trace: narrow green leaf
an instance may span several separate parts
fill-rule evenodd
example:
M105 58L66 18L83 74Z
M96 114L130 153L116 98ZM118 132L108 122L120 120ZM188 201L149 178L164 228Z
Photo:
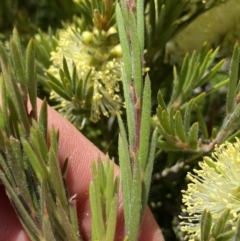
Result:
M11 98L8 98L8 109L7 109L9 117L7 117L9 122L9 128L11 135L15 136L13 137L17 137L21 136L19 135L20 133L24 135L22 136L26 136L27 134L27 133L24 129L24 127L20 122L17 110L16 111L16 107L13 102ZM17 128L19 127L17 126L21 126L21 128ZM19 130L21 129L21 133Z
M71 101L71 96L70 98L66 92L66 90L60 87L58 87L60 86L51 81L47 81L48 85L59 95L65 99L69 101Z
M118 147L119 158L121 175L122 190L124 211L124 216L126 228L128 230L130 230L131 212L131 206L129 205L131 200L132 184L132 176L131 172L130 159L127 155L128 155L128 150L125 154L126 147L124 147L123 140L122 136L119 136Z
M228 85L229 79L230 78L226 79L220 82L213 86L210 90L206 92L206 96L208 96L220 89L222 87L226 85L227 83Z
M48 119L47 110L47 101L45 97L43 101L44 102L42 102L39 114L38 123L38 125L43 136L44 136L45 140L47 140L47 127L48 129L47 122L47 117Z
M206 94L207 93L203 92L199 94L193 98L193 100L194 104L200 103L204 98L206 95Z
M188 136L188 143L190 147L194 150L198 149L197 148L198 138L199 125L198 122L196 122L191 126Z
M126 30L126 25L125 27L123 16L119 5L117 2L116 7L116 17L118 29L119 33L120 41L123 51L123 57L125 70L127 83L130 84L132 80L132 66L131 61L130 48Z
M114 186L114 195L118 195L119 191L120 181L120 175L118 175L115 177Z
M210 70L198 83L198 86L201 86L208 82L211 78L212 79L215 74L220 70L222 66L225 61L226 60L222 60L220 61L211 69Z
M74 95L72 91L72 87L70 83L68 83L68 85L67 83L65 87L66 91L66 93L69 97L70 96L71 99ZM66 79L65 77L64 79Z
M186 141L186 135L184 131L182 120L182 116L180 111L178 110L175 115L175 128L176 134L183 143L187 142Z
M145 83L142 100L141 120L140 135L139 157L139 158L141 165L141 169L144 170L147 162L147 159L149 147L149 138L150 134L151 118L151 91L150 80L148 76L148 74L145 79Z
M19 53L16 42L15 43L14 39L11 39L10 43L11 55L12 60L14 68L14 70L16 74L17 78L22 89L24 94L26 95L26 87L27 83L25 74L24 67L22 59L22 55L23 54Z
M230 231L228 231L224 233L219 235L216 239L216 241L221 241L232 240L230 239L234 236L234 232L236 231L232 230Z
M174 106L171 106L169 109L169 117L168 117L172 132L173 132L174 135L175 132L175 128L174 117L176 110Z
M222 232L228 218L230 213L230 209L226 209L221 215L215 222L212 228L212 236L216 239Z
M78 234L74 233L73 229L70 222L68 215L66 212L66 211L62 205L61 206L61 202L57 197L56 202L57 206L57 210L59 217L60 222L63 229L64 229L67 240L75 241L79 241L78 236Z
M76 94L76 84L79 78L78 77L76 66L77 65L73 64L73 68L72 75L71 84L73 93Z
M44 202L43 211L43 217L42 224L43 228L44 238L46 241L56 241L55 237L54 236L54 229L53 231L48 211L46 206L46 202Z
M176 67L175 65L173 68L173 74L174 78L173 81L173 85L171 97L169 104L169 106L173 105L176 100L182 97L180 97L181 90L182 86L181 88L179 78Z
M174 130L172 128L172 124L171 126L170 120L168 114L165 110L163 110L161 115L162 117L161 122L162 120L161 124L165 130L169 135L174 135Z
M104 194L102 190L106 188L107 182L106 178L107 180L106 174L107 174L104 169L103 165L103 161L99 158L98 157L97 167L98 181L100 189L99 188L100 192L100 195L103 196L105 195ZM104 198L106 197L102 197Z
M62 82L52 74L51 73L47 71L46 74L50 81L56 85L63 90L64 90L64 86Z
M0 57L2 70L3 74L5 72L6 75L7 71L9 63L8 57L4 47L1 41L0 44Z
M131 37L131 46L132 52L131 50L132 56L132 69L134 81L135 90L137 98L140 98L142 94L143 84L142 75L141 52L138 37L136 22L134 13L130 11L129 14L130 21ZM126 64L124 60L124 65L128 64L127 63ZM123 52L125 51L123 48Z
M122 147L124 152L122 153L121 154L124 154L124 161L123 166L125 170L126 167L126 176L128 181L132 180L131 162L131 157L129 152L127 138L126 131L124 127L122 119L120 115L118 115L118 120L120 131L120 138L122 142ZM120 154L120 152L118 153ZM121 162L121 159L120 160Z
M194 101L193 100L192 98L188 103L184 114L184 132L187 133L189 132L190 124L191 117L191 113Z
M206 123L201 112L200 108L197 106L199 105L195 105L196 112L197 114L198 122L200 126L204 139L207 140L209 137L207 128Z
M137 4L136 8L137 12L136 16L137 18L137 25L138 37L139 43L141 54L141 55L143 54L144 46L144 21L145 23L144 16L144 1L137 1L137 3L135 4Z
M0 163L1 169L3 172L10 185L13 187L16 187L16 184L12 173L9 167L9 164L8 166L5 158L1 152L0 154Z
M239 60L239 47L237 43L234 48L230 66L230 78L228 86L227 99L226 103L227 113L228 114L232 112L235 104L236 89L238 78Z
M85 99L85 105L86 109L90 110L91 109L93 96L94 91L94 87L92 86L90 87L89 88L86 94Z
M151 182L152 178L152 172L154 163L156 146L158 134L158 130L156 127L151 138L151 141L149 151L148 159L146 167L144 171L143 189L142 194L142 213L144 213L145 208L147 204L150 187Z
M113 199L114 193L114 168L112 163L111 162L108 172L105 174L107 174L107 178L106 182L107 180L106 187L106 208L105 206L106 212L106 217L108 217L111 207L112 197ZM107 162L110 162L108 159Z
M40 180L43 179L48 179L49 176L48 171L46 165L41 158L38 158L34 151L32 149L30 145L26 140L22 139L21 141L23 146L24 152L25 152L32 167L35 172Z
M2 111L5 130L6 130L7 134L9 134L10 130L9 122L8 118L9 114L8 110L7 95L6 87L4 79L2 75L0 75L0 83L1 87L0 91L1 97L1 105Z
M67 62L64 56L63 58L63 70L66 77L66 79L68 79L70 81L72 79L70 75L68 67Z
M211 139L215 139L217 136L218 132L217 128L214 127L212 130L211 135Z
M142 193L142 188L143 180L141 180L141 172L140 165L137 161L134 166L133 176L132 189L132 194L130 202L130 204L127 204L131 206L130 228L128 231L129 236L129 240L132 241L138 240L140 223L141 223L142 207L142 199L141 201ZM125 210L125 205L124 208Z
M200 53L199 57L200 57L198 62L200 63L199 74L199 76L202 76L208 67L209 65L209 63L211 63L210 59L212 55L212 49L210 49L204 57L204 53ZM203 49L206 45L206 43L205 43L202 48L201 50L203 50ZM203 59L200 58L203 57Z
M186 77L188 72L190 57L189 59L189 54L187 53L184 58L182 66L180 71L179 78L179 87L178 92L179 94L182 90L184 85L187 78Z
M128 126L129 142L130 146L132 146L134 145L135 135L135 123L134 112L134 108L132 100L130 95L130 91L131 85L129 85L125 74L124 66L122 66L122 70L123 86L125 101L126 105L127 121Z
M28 92L31 104L35 115L37 115L37 108L36 104L37 96L37 82L35 68L36 70L35 61L35 48L33 39L31 39L28 44L26 54L26 68L27 82Z
M94 229L97 236L95 237L99 240L101 240L104 236L105 231L104 226L104 224L102 214L101 200L100 193L100 187L98 187L96 186L100 184L96 181L90 183L90 200L92 216Z
M9 151L6 151L8 158L10 164L11 161L11 169L13 173L13 175L16 181L17 185L20 190L22 196L25 201L28 205L33 205L32 202L31 196L29 190L28 183L25 174L24 169L23 154L21 148L20 142L16 139L12 137L10 137L10 143L9 141L10 146L8 147ZM13 153L9 153L10 150Z
M6 139L5 142L5 153L3 153L7 156L5 157L7 160L7 166L8 166L14 180L15 181L14 186L18 186L18 184L21 186L26 184L21 182L22 180L18 183L18 180L20 177L21 179L23 174L22 171L23 171L21 167L17 161L16 158L17 158L12 148L10 139ZM13 143L13 138L12 141ZM19 169L20 167L20 171Z
M236 227L234 236L232 240L233 241L239 241L240 239L240 218L239 216L236 223Z
M129 18L128 9L127 2L124 0L120 0L120 4L121 8L120 8L122 13L124 24L123 26L127 26L128 28L129 24Z
M192 69L191 74L189 77L188 81L185 83L186 85L187 86L183 87L184 96L185 98L190 95L188 94L195 88L196 84L196 79L197 79L199 75L199 71L200 65L198 62L195 67L194 65L193 71Z
M93 86L89 88L89 81L91 80L92 67L87 73L85 77L84 78L83 83L84 81L83 86L83 91L82 89L83 96L87 96L87 91L88 93L90 88L91 89L92 88L93 90Z
M186 87L190 85L189 84L191 77L194 73L196 69L196 56L197 58L196 53L196 52L195 49L189 58L188 66L185 78L183 84L182 88L182 92L185 92L185 89L189 89Z
M43 159L46 164L48 160L48 148L47 144L46 139L43 135L41 131L37 122L33 120L32 123L33 128L31 130L30 137L30 141L31 145L35 147L35 148L40 150L39 152Z
M28 119L24 103L22 97L21 92L17 85L16 81L13 75L12 70L9 64L9 63L5 63L5 58L4 56L6 55L5 51L2 45L2 43L0 43L0 57L1 65L5 82L7 92L11 98L14 105L16 109L20 120L24 127L26 132L29 133L30 126L29 125ZM8 65L6 66L5 64L6 64Z
M77 236L79 237L79 241L83 241L81 237L80 237L78 224L77 209L76 200L77 196L75 195L71 197L69 201L70 220L71 222L72 228L74 233L76 233L76 237Z
M83 101L85 97L83 90L83 80L80 78L78 78L76 84L77 82L76 89L76 94L77 98L81 101Z
M157 125L159 130L162 136L163 134L164 137L170 144L175 145L174 137L168 134L165 130L163 126L159 123L158 125Z
M2 151L4 154L5 145L5 141L6 137L3 136L7 135L8 137L8 133L6 133L5 129L3 113L1 107L0 108L0 129L4 131L0 132L0 152Z
M62 83L63 83L63 85L65 88L66 90L66 86L69 85L71 86L71 79L66 78L66 76L62 69L59 70L59 71Z
M64 209L67 210L67 202L65 190L62 177L60 168L59 164L58 159L55 152L52 148L50 148L49 153L49 168L50 178L52 185L53 186L57 196L58 197L61 204Z
M210 232L212 224L212 218L211 213L207 210L205 209L202 214L200 223L201 231L201 241L205 241L208 240L208 239Z
M98 226L95 220L96 215L98 215L97 213L95 199L95 192L94 183L92 182L90 183L89 192L90 204L92 217L91 224L91 236L92 240L98 240Z
M108 241L113 241L115 236L116 225L117 221L118 201L118 196L115 194L112 200L108 216L107 221L107 226L105 240Z
M163 99L163 97L161 92L159 89L157 97L158 99L158 104L161 106L162 110L167 110L165 103Z
M16 44L18 52L19 52L21 60L22 58L22 51L20 38L16 27L14 27L13 32L13 39Z

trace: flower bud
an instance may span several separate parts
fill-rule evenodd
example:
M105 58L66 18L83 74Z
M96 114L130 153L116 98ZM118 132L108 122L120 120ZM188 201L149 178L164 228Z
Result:
M82 39L82 42L87 45L91 43L92 43L93 39L93 34L92 33L88 31L84 31L84 33L83 31L81 35Z

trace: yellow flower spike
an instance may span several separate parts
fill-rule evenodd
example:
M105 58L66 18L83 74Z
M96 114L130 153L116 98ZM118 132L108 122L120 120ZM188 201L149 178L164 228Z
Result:
M188 186L187 190L183 190L183 202L186 208L184 211L188 215L184 217L179 217L183 220L181 223L181 230L186 233L186 237L188 236L190 241L191 241L200 236L200 221L202 212L206 209L210 211L212 215L213 224L218 220L224 210L229 209L230 211L228 222L234 227L239 216L240 210L240 140L236 138L236 143L231 143L227 142L216 147L211 157L205 157L203 161L199 163L200 169L198 170L194 169L194 174L190 173L187 176L191 182Z
M76 66L76 71L79 79L85 80L87 77L86 87L83 94L83 98L88 98L85 103L82 99L78 101L75 97L79 94L73 92L74 104L66 99L64 105L60 104L55 106L58 110L70 120L74 120L79 121L79 118L74 117L72 110L76 109L76 103L79 103L79 108L85 111L81 119L84 119L87 115L91 121L96 122L100 119L101 113L106 116L119 113L122 105L122 101L119 95L119 82L121 79L120 63L121 59L121 52L118 45L105 44L105 39L107 42L107 37L110 33L114 34L114 28L109 29L109 33L102 30L93 29L93 32L87 31L82 32L74 26L69 26L66 30L62 30L59 35L59 40L57 50L51 53L52 66L47 71L59 79L59 69L63 67L62 59L65 58L70 75L73 73L74 66ZM56 93L51 93L51 99L52 99L59 103L63 102L63 98ZM93 88L92 96L89 96L88 89Z

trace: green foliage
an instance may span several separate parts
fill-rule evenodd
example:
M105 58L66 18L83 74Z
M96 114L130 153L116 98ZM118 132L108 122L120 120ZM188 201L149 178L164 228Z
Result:
M1 146L0 163L2 168L0 171L0 178L6 188L7 194L12 204L15 209L22 224L32 241L33 240L82 240L79 235L78 224L76 216L76 199L69 197L59 164L57 153L58 132L53 129L50 132L50 139L48 143L47 130L47 105L46 100L43 101L38 115L37 109L37 85L35 75L35 62L34 43L31 39L27 48L26 54L22 53L19 36L15 28L10 43L10 57L9 59L1 42L0 46L0 59L3 75L1 78L1 101L2 105L0 111L2 117L0 137ZM28 99L30 106L27 106Z
M151 136L151 91L150 80L147 75L143 85L143 64L141 60L143 55L144 49L143 42L144 34L137 30L142 30L144 22L143 19L143 2L138 1L136 6L132 3L128 3L121 1L116 7L116 16L119 29L120 41L122 45L124 65L122 68L123 84L124 96L126 101L127 129L125 129L121 116L118 114L118 119L120 131L118 148L121 173L124 211L124 215L128 238L133 241L138 239L140 223L147 203L150 186L151 175L153 167L154 156L157 136L157 129Z
M159 148L170 151L176 151L183 150L191 152L202 153L211 151L215 144L219 144L226 140L230 134L234 132L238 126L237 118L239 111L238 103L236 101L239 90L238 77L238 59L239 48L237 44L234 49L230 70L230 78L214 85L206 92L202 92L192 98L192 94L195 88L200 88L216 75L223 63L222 60L213 67L209 69L209 67L214 60L217 53L217 49L213 52L210 50L207 54L205 47L197 54L194 52L189 58L188 53L183 62L181 69L178 74L176 67L174 70L174 88L168 105L165 104L161 92L158 95L158 100L159 104L157 110L157 116L158 118L157 125L162 136L159 140L158 144ZM226 83L228 83L228 88L226 100L226 117L222 118L222 123L216 136L209 136L206 124L204 120L203 115L199 107L206 97L216 91ZM196 119L192 120L192 111L197 111ZM208 70L207 74L204 73ZM191 98L189 101L186 99Z
M234 241L238 240L239 236L239 230L238 228L234 231L231 226L231 225L228 221L230 210L226 209L227 210L223 211L221 215L217 221L213 224L212 221L212 215L208 210L204 210L202 214L201 221L201 227L200 225L201 231L200 236L195 238L195 240L204 241L210 241L214 240L219 241L227 241L229 240ZM238 226L239 226L239 220L238 218L237 225Z
M102 150L109 153L120 164L123 196L124 215L127 233L126 240L137 240L142 216L146 205L149 204L164 234L166 240L181 240L183 235L179 231L179 221L178 216L181 212L181 190L186 188L186 172L192 172L203 155L210 155L215 145L240 136L239 125L239 45L232 46L227 34L223 33L217 43L203 43L202 49L182 48L188 50L178 56L176 50L183 51L181 47L187 45L180 35L181 46L173 40L211 9L213 16L216 5L223 6L229 2L234 5L235 0L225 1L156 0L134 1L97 0L57 1L31 1L3 0L0 4L0 38L6 40L15 24L23 37L21 42L15 29L10 41L0 45L1 67L1 98L2 104L0 112L1 179L16 210L20 210L20 218L32 241L43 237L47 240L78 240L78 222L75 209L76 201L74 197L69 197L61 173L67 168L67 160L63 171L57 166L57 132L50 132L50 146L46 145L47 133L47 106L45 100L38 115L36 104L36 95L45 99L78 128ZM90 186L91 206L93 215L92 224L92 240L114 240L117 210L117 187L118 179L113 178L112 165L108 162L93 165L93 180ZM210 220L213 214L204 209L202 216L200 240L239 240L239 220L236 225L236 231L229 230L227 209L216 223ZM54 56L64 45L68 51L80 46L70 57L65 52L59 56L59 61L54 61ZM238 39L238 20L234 21L228 31ZM74 33L75 38L67 45L63 38L69 29ZM222 55L221 49L227 46L233 53L231 60ZM216 168L215 163L206 158L210 168ZM94 101L100 94L100 105L93 105ZM41 222L41 228L36 228L36 220ZM30 113L26 108L27 99L30 104ZM24 198L24 206L19 197L19 192ZM22 45L27 49L25 54L21 49ZM60 218L65 224L60 228ZM92 116L93 110L97 110L97 115ZM35 36L28 44L29 36ZM110 61L115 64L106 67ZM34 50L37 54L34 62ZM208 46L219 46L212 49ZM83 56L84 61L78 61ZM54 71L48 71L54 66ZM192 45L197 46L193 40Z
M108 158L104 163L100 160L98 160L98 163L93 162L92 167L93 180L90 185L90 200L92 215L92 240L100 240L113 241L115 237L116 224L117 220L118 202L119 177L114 178L114 165Z

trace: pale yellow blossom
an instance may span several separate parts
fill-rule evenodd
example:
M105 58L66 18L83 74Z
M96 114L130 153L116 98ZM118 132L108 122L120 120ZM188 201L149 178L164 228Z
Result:
M200 236L200 220L203 210L206 209L210 211L212 215L213 223L219 218L221 214L226 208L230 208L230 217L228 222L234 227L240 212L240 140L237 138L235 143L227 142L216 147L211 157L204 157L203 161L199 163L200 168L199 170L195 169L193 174L188 172L188 177L191 182L188 186L187 190L183 192L183 202L186 208L183 211L187 213L186 217L179 217L183 219L181 223L181 230L187 234L186 236L191 241L195 240L194 238Z
M94 30L93 33L86 31L81 32L80 30L71 26L60 32L58 46L55 51L51 53L51 58L52 64L48 70L53 75L59 79L59 69L62 68L62 63L63 57L65 57L69 71L71 74L74 66L76 66L78 77L84 80L88 75L87 88L93 87L94 88L90 113L90 119L95 122L99 119L101 113L106 116L119 113L122 103L119 93L119 82L121 79L121 73L120 69L121 61L121 50L119 50L119 45L115 44L105 44L104 42L108 35L112 34L113 29L109 29L109 33L103 31L97 35L98 30ZM71 110L74 108L71 102L64 100L54 92L51 93L51 98L56 100L61 103L56 106L60 112L68 117L72 121L78 118L71 114Z

